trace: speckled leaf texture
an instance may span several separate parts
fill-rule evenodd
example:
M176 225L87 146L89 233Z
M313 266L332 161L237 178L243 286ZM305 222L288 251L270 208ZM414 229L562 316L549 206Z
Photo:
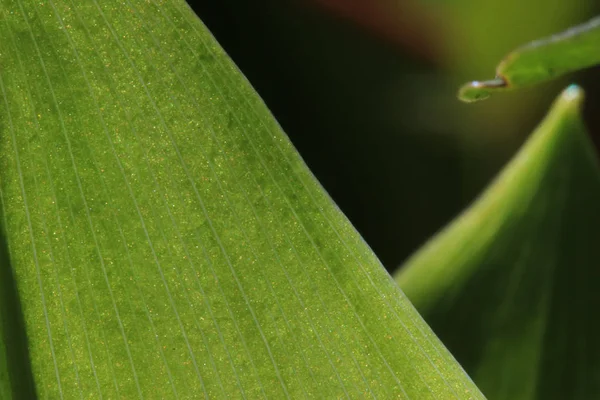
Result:
M587 400L600 398L600 321L598 317L600 302L600 172L597 156L579 114L584 92L575 85L563 92L548 115L522 149L480 199L460 217L409 260L397 277L400 286L434 330L470 374L486 396L496 400Z
M2 273L0 367L0 398L86 399L325 398L482 399L482 395L419 316L354 229L316 181L253 89L184 1L49 1L5 0L0 11L0 171L4 234L0 249Z

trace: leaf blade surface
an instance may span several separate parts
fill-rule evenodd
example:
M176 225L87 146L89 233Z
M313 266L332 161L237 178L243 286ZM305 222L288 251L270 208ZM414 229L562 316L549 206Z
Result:
M0 79L3 95L0 155L5 230L29 342L32 371L38 395L44 398L352 397L399 396L406 398L482 398L476 388L415 312L366 245L316 181L255 92L184 2L125 2L13 1L3 4L0 31L2 53Z

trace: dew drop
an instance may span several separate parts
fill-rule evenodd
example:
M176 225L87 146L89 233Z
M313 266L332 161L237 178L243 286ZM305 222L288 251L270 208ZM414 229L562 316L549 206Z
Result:
M495 78L495 79L484 81L473 81L466 84L460 88L458 95L459 99L465 102L474 102L486 99L491 96L491 93L495 91L507 88L507 83L501 78Z

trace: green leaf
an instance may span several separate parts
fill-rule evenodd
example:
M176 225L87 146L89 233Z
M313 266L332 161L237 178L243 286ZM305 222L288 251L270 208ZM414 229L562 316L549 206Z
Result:
M461 216L410 259L396 277L398 284L489 399L503 400L560 399L591 399L600 397L600 385L597 374L600 367L600 325L597 314L600 304L598 261L600 257L600 168L580 117L581 89L573 85L563 92L548 115L522 149L485 193Z
M506 56L498 66L496 72L496 79L485 81L474 81L463 86L459 92L459 98L468 102L482 100L488 98L493 92L519 88L540 83L579 69L586 68L600 63L600 17L596 17L588 22L569 29L561 33L542 39L534 41L518 48Z
M29 398L28 374L40 398L301 398L349 398L480 399L482 395L412 307L361 238L316 181L253 89L182 0L159 2L32 1L5 1L0 9L0 170L3 225L9 255L2 266L0 386L2 398ZM9 351L21 331L24 351ZM15 303L4 287L14 288Z

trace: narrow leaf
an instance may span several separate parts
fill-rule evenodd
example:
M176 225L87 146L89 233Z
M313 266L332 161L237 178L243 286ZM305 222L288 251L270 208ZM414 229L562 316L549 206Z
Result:
M506 56L498 66L496 72L496 79L485 81L474 81L463 86L459 92L459 98L468 102L482 100L488 98L493 92L519 88L540 83L580 69L586 68L600 63L600 17L596 17L586 23L576 26L558 34L542 39L534 41L518 48Z
M40 398L53 399L331 398L480 399L481 394L415 311L363 241L313 177L257 95L184 1L60 1L6 0L0 10L0 172L4 225L11 267L21 305L34 384ZM28 398L9 373L13 398ZM16 315L21 311L1 297L4 309ZM2 323L3 337L20 328Z
M489 399L508 400L591 399L600 397L600 382L597 375L600 368L600 323L597 317L600 302L598 261L600 257L600 169L580 117L581 89L571 85L556 101L551 111L519 153L477 202L408 261L396 278L405 293Z

